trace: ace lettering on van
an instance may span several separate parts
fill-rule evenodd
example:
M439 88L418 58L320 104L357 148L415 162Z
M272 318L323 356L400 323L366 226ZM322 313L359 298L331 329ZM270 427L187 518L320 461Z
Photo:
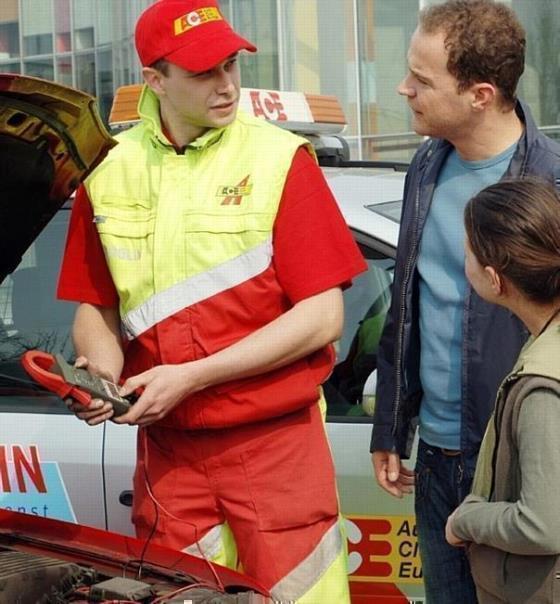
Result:
M414 516L353 516L346 519L348 537L349 541L349 561L352 581L386 581L397 584L422 584L422 572L418 547L415 520Z
M25 447L20 445L2 445L0 447L0 508L8 510L73 522L76 520L57 462L41 461L37 444Z

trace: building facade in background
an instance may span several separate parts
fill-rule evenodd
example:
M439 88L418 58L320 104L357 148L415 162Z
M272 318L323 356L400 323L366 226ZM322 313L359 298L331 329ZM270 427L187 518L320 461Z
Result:
M410 116L405 102L397 97L395 88L406 72L406 53L409 39L416 25L418 10L430 0L220 0L221 8L236 30L259 46L259 54L241 56L242 86L300 91L338 96L349 122L346 132L354 158L408 159L415 141L410 133ZM133 44L133 30L137 15L154 0L0 0L0 71L26 74L53 80L84 90L98 97L102 115L107 118L114 90L120 85L141 82L141 75ZM521 94L529 103L540 125L553 127L560 124L560 56L554 33L560 30L560 3L556 0L503 0L509 2L519 15L528 32L527 68L521 86Z

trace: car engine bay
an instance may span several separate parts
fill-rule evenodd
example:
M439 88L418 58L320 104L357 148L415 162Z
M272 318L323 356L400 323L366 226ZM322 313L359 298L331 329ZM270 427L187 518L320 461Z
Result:
M15 548L0 546L0 604L88 604L94 602L104 604L200 604L265 604L268 599L254 592L224 593L211 586L199 582L182 572L170 573L161 572L149 567L144 578L134 579L124 576L114 576L83 564L22 551Z

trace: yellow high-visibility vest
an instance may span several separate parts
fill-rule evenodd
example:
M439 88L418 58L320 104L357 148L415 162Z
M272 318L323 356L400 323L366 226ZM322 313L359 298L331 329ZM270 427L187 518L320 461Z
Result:
M123 318L149 298L192 276L228 261L269 239L286 177L296 149L307 141L286 131L240 112L236 121L226 128L210 130L191 144L183 155L178 155L161 132L158 99L149 88L145 88L139 103L141 123L116 137L119 142L102 164L84 183L94 210L95 220L112 276L120 297L120 311Z
M129 342L125 374L130 375L162 363L180 363L204 357L238 340L284 313L290 305L274 275L272 232L287 174L297 149L308 141L240 111L236 120L225 128L209 130L189 145L184 154L178 154L161 132L158 100L154 93L145 87L138 109L143 122L118 136L119 143L84 183L93 207L94 220L119 297L120 315ZM287 393L287 400L255 410L245 403L243 410L232 399L233 413L224 412L223 397L244 389L244 380L194 395L169 418L171 424L185 427L222 426L271 417L317 401L317 387L330 371L330 354L323 353L319 378L306 358L267 376Z

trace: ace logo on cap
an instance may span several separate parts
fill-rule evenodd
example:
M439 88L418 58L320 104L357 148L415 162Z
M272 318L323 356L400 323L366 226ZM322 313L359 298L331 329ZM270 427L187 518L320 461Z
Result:
M149 67L157 61L163 59L193 73L208 71L243 49L255 53L256 47L233 30L219 10L218 0L158 0L146 8L137 21L135 31L135 44L141 64L145 67Z
M199 25L213 21L222 20L222 17L219 11L216 7L205 7L191 12L179 18L174 21L174 32L176 36L186 32Z

